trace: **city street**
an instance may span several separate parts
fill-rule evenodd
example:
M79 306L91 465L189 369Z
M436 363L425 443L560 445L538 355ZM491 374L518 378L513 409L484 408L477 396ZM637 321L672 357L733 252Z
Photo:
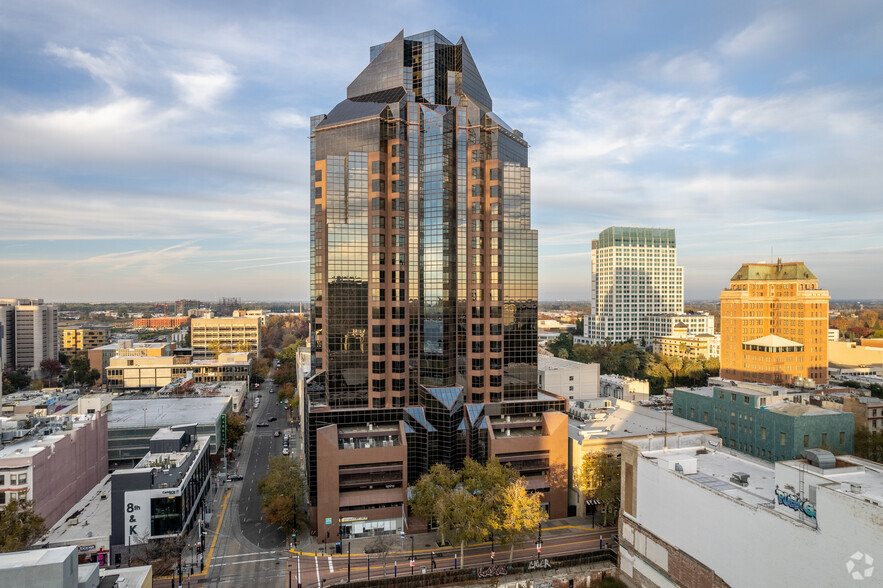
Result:
M357 580L415 574L431 573L433 554L437 571L463 568L459 545L437 549L431 542L432 534L423 534L415 537L414 560L413 571L410 565L411 553L411 535L402 540L397 539L394 550L389 553L384 564L383 558L376 554L369 558L364 552L331 556L305 553L293 554L288 566L292 586L296 586L299 580L303 587L342 584ZM544 567L543 559L557 556L595 551L600 549L602 543L607 546L615 529L592 530L587 527L559 525L544 530L541 551L538 555L535 537L525 541L515 548L512 562L536 560ZM491 542L486 542L465 548L466 567L504 566L509 563L509 546L494 545L495 557L491 560ZM344 552L348 546L344 541Z
M275 393L271 392L272 380L267 380L256 390L249 390L247 405L249 412L246 433L239 446L240 456L229 465L229 473L242 475L244 480L228 482L229 498L225 513L216 501L215 517L207 539L207 546L214 541L214 549L210 548L210 559L207 574L191 578L191 585L216 586L242 586L248 583L257 583L266 588L286 586L286 565L287 560L286 535L280 528L263 523L261 513L261 498L258 491L258 481L267 474L269 456L282 454L282 435L288 426L286 412L277 402ZM262 395L259 409L253 409L253 402L256 394ZM260 422L270 422L268 427L257 427ZM296 445L292 441L291 449L297 455ZM280 436L274 437L273 432L279 430ZM267 420L272 417L277 417L272 423Z

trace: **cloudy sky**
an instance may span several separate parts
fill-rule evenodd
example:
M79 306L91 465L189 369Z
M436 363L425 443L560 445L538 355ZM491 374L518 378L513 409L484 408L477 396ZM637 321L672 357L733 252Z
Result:
M494 100L494 110L531 143L533 223L540 233L540 299L589 299L589 242L605 227L619 224L676 228L688 299L714 299L743 261L804 260L837 299L883 298L883 3L878 1L712 2L581 1L572 3L399 1L381 2L113 2L5 0L0 5L0 296L33 296L55 301L116 301L237 296L250 300L299 300L308 297L308 116L329 111L345 94L346 85L367 65L369 46L391 39L402 28L407 35L434 28L452 40L464 35Z

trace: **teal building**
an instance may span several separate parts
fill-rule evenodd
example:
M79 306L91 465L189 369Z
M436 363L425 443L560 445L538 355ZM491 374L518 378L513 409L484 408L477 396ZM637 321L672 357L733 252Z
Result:
M852 414L822 408L793 401L796 397L784 389L770 388L764 391L740 386L715 386L697 389L675 389L673 395L673 415L716 427L725 447L770 461L797 459L803 450L809 448L825 448L836 454L852 454L854 450L854 418Z

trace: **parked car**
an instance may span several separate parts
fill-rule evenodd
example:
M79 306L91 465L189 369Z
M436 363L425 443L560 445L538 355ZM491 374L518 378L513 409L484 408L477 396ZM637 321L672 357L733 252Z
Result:
M268 418L269 423L277 420L277 417L273 416L272 416Z
M289 455L290 452L288 447L284 447L282 453L284 455Z
M269 423L267 422L260 422L256 425L259 427L268 427L269 425Z
M237 474L232 474L227 476L227 481L240 481L244 479L245 478L241 475Z
M288 434L285 434L284 437L284 441L287 442L289 441L290 437Z

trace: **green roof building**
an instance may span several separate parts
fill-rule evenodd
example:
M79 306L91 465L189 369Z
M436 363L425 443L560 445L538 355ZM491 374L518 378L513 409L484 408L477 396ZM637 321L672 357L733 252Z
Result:
M675 389L673 395L673 412L675 416L716 427L724 446L769 461L798 459L804 449L821 447L836 453L852 453L854 449L854 417L850 414L801 403L804 394L773 386L737 386L715 386L696 389Z

